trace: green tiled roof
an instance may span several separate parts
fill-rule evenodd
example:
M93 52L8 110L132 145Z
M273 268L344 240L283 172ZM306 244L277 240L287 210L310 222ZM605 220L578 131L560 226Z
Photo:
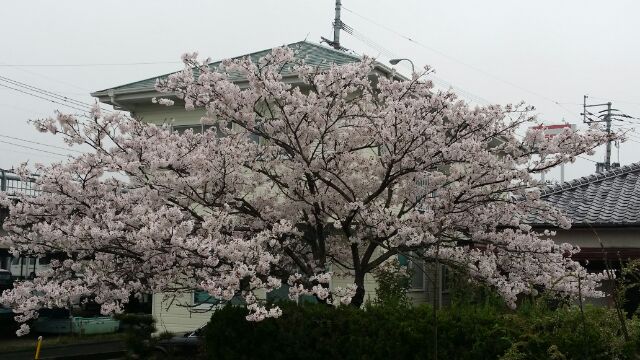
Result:
M301 41L287 45L295 51L297 58L304 60L306 64L316 66L321 69L327 68L334 64L339 65L361 61L359 57L350 54L317 44L305 41ZM90 95L95 96L107 96L111 91L115 94L133 93L151 91L153 90L157 79L165 78L174 73L170 73L138 81L95 92ZM272 48L236 57L239 58L250 57L254 62L271 52ZM385 73L389 73L392 70L378 62L375 67ZM212 68L216 68L220 65L221 61L208 64ZM282 76L294 75L292 72L285 69ZM231 80L242 80L240 78Z

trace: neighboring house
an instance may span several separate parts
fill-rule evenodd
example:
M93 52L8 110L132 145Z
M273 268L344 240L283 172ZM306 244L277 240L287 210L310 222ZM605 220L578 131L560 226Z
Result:
M201 129L200 119L204 114L204 109L198 109L187 112L177 100L176 106L168 107L152 103L151 98L168 95L157 92L154 87L156 80L171 75L167 74L91 93L101 102L112 105L118 109L130 112L135 117L145 122L156 124L171 123L174 129L180 131L190 127L196 131ZM211 315L208 295L203 293L191 293L167 298L162 294L154 294L153 299L153 314L157 321L159 329L177 332L191 330L206 323ZM307 64L326 70L333 64L341 65L360 61L359 57L306 41L287 45L296 51L297 58L304 59ZM416 303L432 301L430 289L433 282L420 271L415 271L410 295ZM332 279L331 287L343 287L352 283L352 279L348 274ZM388 67L377 62L372 72L384 76L398 76ZM375 280L369 275L366 279L367 298L371 300L375 298ZM283 80L294 84L301 83L296 73L284 71ZM270 53L272 48L238 57L249 57L254 61ZM241 86L246 82L242 77L233 80ZM213 68L217 67L221 62L215 62L208 65Z
M640 162L611 170L605 173L592 175L542 189L542 198L562 210L572 222L572 226L569 230L551 229L557 231L554 240L559 243L569 243L581 247L581 252L573 256L591 271L604 271L608 268L616 270L628 260L640 259ZM636 309L639 300L638 291L627 293L630 309ZM536 228L550 228L538 219L532 225ZM611 285L604 284L605 290Z
M49 268L49 258L21 257L14 258L10 255L8 249L0 247L0 269L4 269L10 271L14 279L22 279L27 278L41 271ZM19 176L9 170L0 169L0 191L5 192L10 196L20 193L31 195L36 195L35 184L32 178L26 181L21 180ZM1 227L2 222L8 215L8 209L0 206L0 236L7 234Z

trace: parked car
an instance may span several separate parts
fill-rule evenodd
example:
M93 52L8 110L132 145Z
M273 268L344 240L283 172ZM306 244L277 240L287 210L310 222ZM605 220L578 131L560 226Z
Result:
M204 336L204 328L200 328L194 331L189 332L181 336L175 336L168 339L158 341L158 342L154 347L152 359L178 359L183 358L196 359L198 355L202 353L202 348Z

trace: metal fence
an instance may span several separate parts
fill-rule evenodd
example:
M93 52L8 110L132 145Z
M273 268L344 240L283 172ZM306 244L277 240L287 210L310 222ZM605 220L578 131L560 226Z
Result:
M29 195L37 195L38 191L36 188L35 177L30 177L26 179L22 179L21 177L9 170L0 169L0 191L5 192L10 195L24 194Z

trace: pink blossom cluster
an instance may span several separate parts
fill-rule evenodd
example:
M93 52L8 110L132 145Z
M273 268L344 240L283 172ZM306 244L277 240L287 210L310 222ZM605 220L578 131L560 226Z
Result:
M63 136L68 144L89 146L92 151L61 163L37 167L40 196L3 201L10 209L5 240L15 254L34 256L54 255L51 270L2 294L1 302L12 307L21 322L37 316L39 308L64 307L92 295L106 314L120 311L132 295L156 292L177 293L202 289L221 301L243 297L250 310L250 321L281 315L278 308L266 308L258 298L257 291L271 291L288 283L291 299L310 294L325 302L361 305L364 299L364 277L399 252L447 264L491 285L512 305L519 293L532 293L535 286L576 295L579 277L583 296L594 295L600 274L589 274L569 256L579 250L570 245L554 243L547 234L535 232L525 224L531 213L542 214L550 224L568 227L567 218L542 200L532 175L590 151L608 138L595 127L584 133L567 132L548 140L533 130L521 139L515 131L537 122L526 106L470 106L450 92L434 91L431 82L418 75L409 80L375 75L373 59L320 70L296 60L292 49L278 48L255 63L248 59L226 61L217 70L197 61L195 53L184 56L185 70L157 83L157 89L167 94L155 103L205 109L204 122L218 124L203 133L171 132L171 127L147 124L118 113L103 114L96 106L89 121L64 114L34 122L38 130ZM337 266L353 273L353 286L332 289L330 267ZM239 75L247 81L233 83Z

